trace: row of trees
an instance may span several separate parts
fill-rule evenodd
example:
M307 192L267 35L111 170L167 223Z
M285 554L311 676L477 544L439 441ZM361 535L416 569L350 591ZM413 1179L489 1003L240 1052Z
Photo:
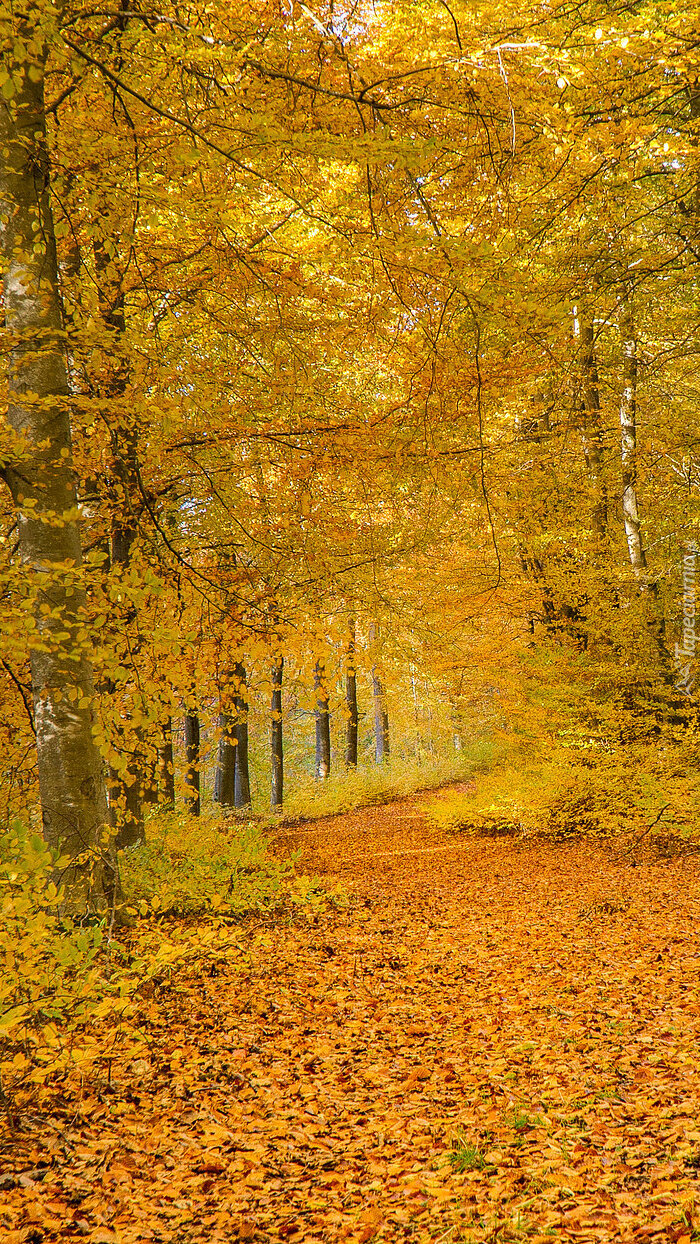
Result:
M220 701L227 706L218 714L217 731L218 739L213 801L225 809L246 809L252 806L249 764L249 713L247 675L243 663L235 662L220 690ZM168 716L164 723L162 744L158 747L158 765L152 764L149 776L143 763L138 765L137 790L130 793L129 805L125 806L117 842L121 845L134 845L145 837L142 809L143 802L156 802L160 794L165 805L175 805L175 771L172 718ZM283 687L284 657L278 656L270 672L269 735L270 745L270 804L273 810L282 811L284 800L284 730ZM331 693L325 659L320 658L314 666L315 776L321 781L331 775ZM344 768L349 771L357 770L359 713L358 709L355 628L353 624L347 644L342 715L345 723L343 755ZM199 710L193 709L183 718L184 782L185 803L192 815L199 816L201 811L201 726ZM390 754L389 721L387 698L381 670L376 664L372 668L374 739L374 757L377 764L387 762Z
M640 708L678 716L671 649L681 609L680 554L697 529L698 41L690 18L657 1L618 11L593 1L586 10L493 7L477 19L467 4L286 6L260 0L239 12L213 2L206 9L120 4L93 12L68 1L32 0L25 8L1 7L4 284L7 401L2 522L3 719L12 789L31 805L35 754L46 838L74 861L69 879L76 906L95 904L111 886L113 837L139 824L138 798L165 720L187 705L192 755L197 702L217 697L222 715L222 787L235 803L236 759L244 750L244 670L267 669L277 707L284 665L314 668L318 774L329 771L323 647L344 647L352 617L396 680L415 667L439 689L444 722L497 691L512 720L532 720L561 694L562 660L582 700L588 731L639 729ZM279 708L272 706L275 756L281 757ZM383 756L389 730L380 710L377 733Z

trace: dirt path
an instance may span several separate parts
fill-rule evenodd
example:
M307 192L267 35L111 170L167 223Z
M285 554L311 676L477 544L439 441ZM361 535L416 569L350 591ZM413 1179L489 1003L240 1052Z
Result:
M14 1244L85 1238L96 1243L270 1241L475 1241L691 1241L700 1225L700 1069L700 873L696 862L632 868L587 845L546 848L442 836L426 828L422 798L315 823L280 836L281 846L302 848L301 868L345 887L352 900L347 908L252 929L235 928L218 952L146 1003L149 1055L112 1068L111 1084L85 1083L82 1102L71 1098L39 1139L34 1135L16 1159L24 1182L0 1192L0 1238ZM463 1170L454 1169L449 1154L457 1141Z

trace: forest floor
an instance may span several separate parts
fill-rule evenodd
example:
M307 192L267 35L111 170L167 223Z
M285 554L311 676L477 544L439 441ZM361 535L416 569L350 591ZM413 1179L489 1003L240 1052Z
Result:
M428 796L344 815L279 833L280 848L301 847L300 868L344 887L351 901L324 912L230 926L222 941L143 1002L148 1045L138 1058L115 1060L108 1076L66 1093L49 1119L28 1124L0 1161L0 1237L9 1244L85 1238L95 1244L258 1242L475 1241L668 1241L683 1244L700 1237L700 865L696 857L632 865L633 855L580 842L556 846L440 834L428 828L422 813Z

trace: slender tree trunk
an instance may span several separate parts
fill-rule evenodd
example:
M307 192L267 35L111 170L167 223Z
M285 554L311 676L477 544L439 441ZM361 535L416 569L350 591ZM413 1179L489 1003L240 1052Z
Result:
M154 805L158 803L158 782L156 762L150 758L143 766L144 782L142 796L143 805Z
M356 641L355 624L353 619L350 624L346 660L346 710L347 714L345 763L347 768L356 769L358 760L358 717L356 663Z
M246 670L240 662L234 666L235 692L234 696L235 716L235 725L234 732L236 741L235 754L235 808L240 809L251 808L248 748L248 714L249 708L246 696Z
M87 653L89 641L83 618L85 596L81 578L82 556L69 417L69 389L63 342L63 325L50 194L50 168L46 139L44 93L45 49L39 49L41 33L34 21L10 16L6 7L0 28L14 89L12 100L0 99L0 209L2 217L5 323L10 341L8 423L18 438L18 457L4 473L18 513L20 554L35 594L34 617L36 641L31 649L31 671L44 836L50 846L72 861L63 875L69 911L77 914L103 906L115 889L116 877L112 855L106 844L107 810L102 763L91 732L95 709L93 672ZM22 61L13 61L12 47L24 49Z
M129 759L126 779L119 776L116 780L116 787L111 789L109 803L111 821L116 830L115 842L118 849L137 846L145 841L145 828L143 814L144 791L143 786L143 766L140 756L132 753Z
M376 651L372 667L372 678L374 709L375 733L375 759L377 764L381 764L388 760L390 751L389 740L389 721L386 700L385 688L377 653ZM378 630L375 624L371 624L369 637L371 645L376 645L378 640Z
M132 561L132 551L138 532L138 520L134 502L138 494L138 435L133 413L125 403L129 380L129 367L124 356L124 340L126 325L124 289L116 258L120 239L116 234L108 239L96 238L93 245L100 311L105 331L104 372L99 391L108 403L107 423L111 446L111 462L106 477L106 494L111 513L110 568L117 575L123 574ZM125 779L112 767L109 784L109 800L112 820L117 828L117 847L133 846L146 840L142 803L148 800L148 782L138 737L132 749ZM117 627L127 627L134 622L136 610L131 606L117 622ZM135 658L140 644L137 638L130 655ZM123 748L125 731L120 730Z
M647 625L657 651L661 668L667 680L671 675L670 661L665 642L665 621L657 583L648 576L646 553L642 539L637 490L637 429L636 420L638 371L636 330L628 291L624 291L620 322L623 363L623 383L620 406L622 485L622 510L630 564L639 581L641 591L646 596Z
M221 713L219 717L220 740L219 741L214 789L214 801L218 803L224 808L234 809L236 805L235 795L236 787L235 779L237 742L236 737L236 724L235 717L228 713Z
M606 536L608 525L608 505L607 490L604 474L604 448L601 424L601 409L599 379L596 359L594 326L592 313L583 306L580 313L579 329L581 345L582 387L582 422L581 431L585 457L594 493L592 516L593 533L601 540Z
M621 328L623 363L623 385L620 406L623 518L631 566L637 575L643 574L647 567L646 557L641 534L636 483L637 440L636 435L637 351L636 334L630 304L626 296L621 309Z
M316 663L314 675L315 702L316 746L316 778L324 780L330 776L331 768L331 752L329 698L326 681L324 660L320 659Z
M199 817L201 808L200 795L200 720L197 712L188 712L185 718L185 746L186 764L185 787L185 801L187 809L190 815Z
M159 791L161 802L166 805L175 808L175 779L172 734L172 720L169 715L163 727L163 745L158 749Z
M271 806L273 810L281 811L283 806L283 727L282 704L282 687L284 660L281 655L275 662L272 669L271 722Z
M389 722L384 683L379 669L376 665L372 671L373 696L374 700L375 736L375 759L377 764L381 764L388 760L390 752L389 729Z

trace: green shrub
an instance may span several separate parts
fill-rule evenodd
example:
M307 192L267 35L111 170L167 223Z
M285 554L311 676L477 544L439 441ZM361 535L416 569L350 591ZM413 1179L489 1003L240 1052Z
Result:
M268 841L259 825L254 822L212 815L193 818L183 813L159 812L149 822L146 843L123 853L120 862L122 884L127 902L141 915L152 913L190 916L213 910L222 914L235 915L276 906L285 901L298 899L300 884L295 872L296 855L282 859L270 853Z

